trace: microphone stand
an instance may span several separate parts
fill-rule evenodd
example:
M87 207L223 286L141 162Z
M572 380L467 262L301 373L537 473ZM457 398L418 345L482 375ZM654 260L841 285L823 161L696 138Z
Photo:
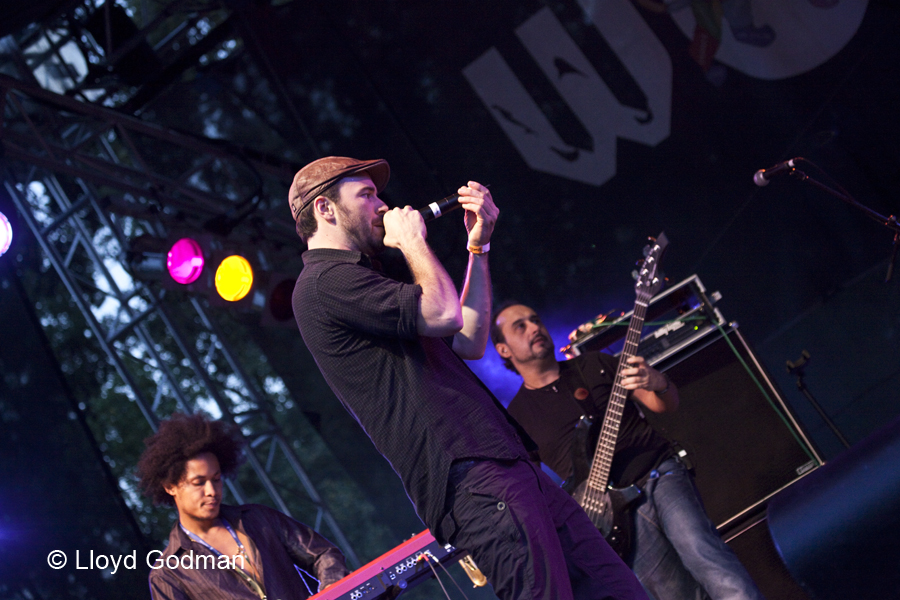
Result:
M839 440L846 448L851 447L849 443L812 394L806 385L804 380L805 374L805 368L809 361L810 355L807 350L802 350L800 358L796 361L786 361L787 372L797 377L797 386L799 390L807 399Z
M857 201L845 192L834 189L810 177L804 172L792 166L789 174L826 192L863 212L872 219L882 224L894 233L892 245L892 250L884 283L890 282L892 278L894 266L900 245L900 223L895 215L885 217ZM797 160L810 162L799 156Z

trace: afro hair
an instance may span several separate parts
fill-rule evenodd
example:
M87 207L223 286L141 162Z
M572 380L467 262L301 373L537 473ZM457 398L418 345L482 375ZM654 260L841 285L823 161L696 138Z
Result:
M244 458L243 449L245 444L242 434L236 426L197 414L191 415L177 413L161 423L157 432L143 441L146 447L139 460L137 470L142 490L155 504L174 505L174 499L164 488L181 482L185 474L187 462L199 455L208 452L214 454L218 460L223 476L228 477L234 474Z

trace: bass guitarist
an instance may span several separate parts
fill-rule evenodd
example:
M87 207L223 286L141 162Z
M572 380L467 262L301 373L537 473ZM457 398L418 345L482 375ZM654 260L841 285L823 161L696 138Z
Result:
M634 485L642 492L627 508L625 523L634 529L631 548L623 553L643 585L657 600L710 599L759 599L763 597L731 549L721 540L703 508L688 470L676 455L670 443L647 423L640 411L668 412L676 410L680 401L676 387L666 375L650 367L642 357L632 356L620 374L622 387L629 391L622 415L608 480L618 489ZM592 351L565 362L556 362L552 338L534 310L521 304L505 303L493 316L491 331L492 342L506 366L523 377L523 384L507 409L537 443L541 460L562 478L570 478L577 469L572 457L583 453L576 443L576 427L584 414L601 423L617 373L618 360L609 355Z

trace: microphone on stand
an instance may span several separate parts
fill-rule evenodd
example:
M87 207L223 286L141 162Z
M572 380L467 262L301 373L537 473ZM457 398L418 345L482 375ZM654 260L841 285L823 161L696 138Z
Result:
M768 169L761 169L756 172L753 177L753 182L758 186L762 187L768 185L771 178L785 171L793 171L796 166L796 161L803 160L802 157L796 157L785 161L781 162Z

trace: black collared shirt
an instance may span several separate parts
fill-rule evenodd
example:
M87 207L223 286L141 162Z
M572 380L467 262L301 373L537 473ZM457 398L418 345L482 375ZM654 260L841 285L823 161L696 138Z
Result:
M318 579L322 588L341 579L348 573L342 553L326 539L310 528L279 512L265 506L249 504L238 506L221 505L220 516L251 540L252 544L247 550L252 560L256 561L263 580L263 586L268 598L283 600L303 600L310 595L295 566L302 568ZM170 533L168 547L160 554L152 553L146 558L152 568L149 579L152 600L259 600L257 594L229 568L209 568L216 562L191 560L191 556L215 556L212 552L201 544L190 539L177 522Z
M387 458L399 476L422 521L434 532L443 516L449 466L455 460L466 458L511 459L528 458L514 421L444 339L418 336L417 331L418 301L422 291L419 285L398 282L373 269L368 257L358 252L319 248L303 253L304 267L293 292L293 308L303 338L333 392L365 430L381 454Z

